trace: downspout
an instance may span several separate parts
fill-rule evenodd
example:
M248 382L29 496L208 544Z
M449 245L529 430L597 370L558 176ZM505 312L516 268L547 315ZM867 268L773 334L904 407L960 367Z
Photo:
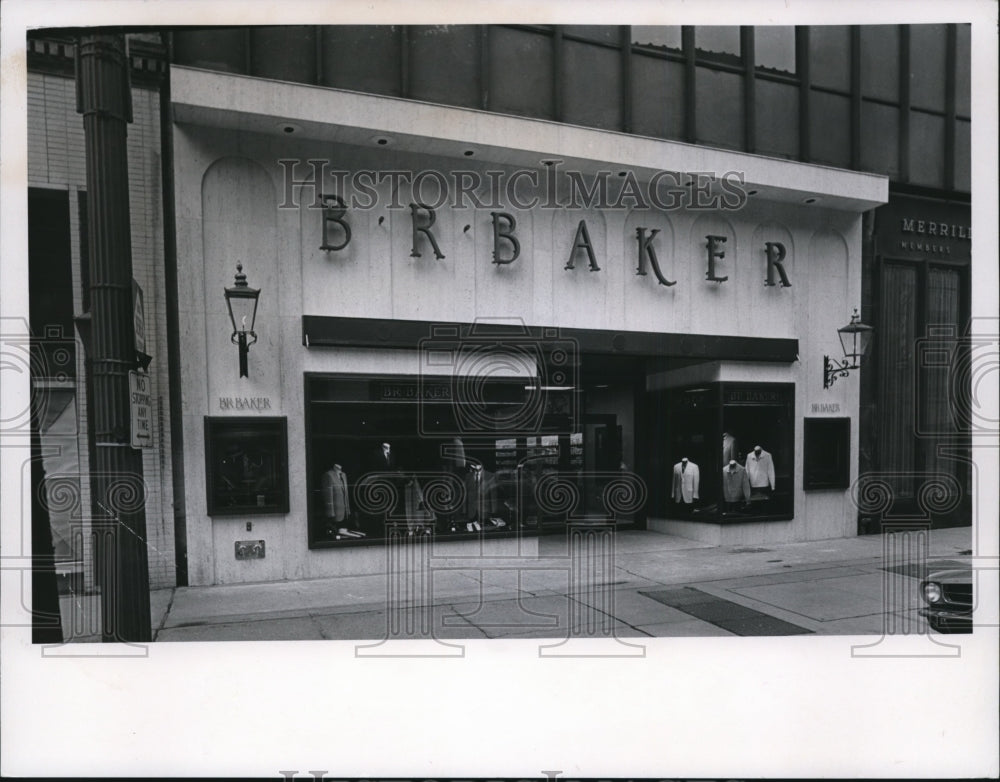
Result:
M178 275L177 266L173 139L173 117L170 78L170 67L173 60L173 33L161 33L166 55L166 74L160 85L161 172L164 237L164 270L166 310L167 353L169 385L169 413L171 437L172 496L173 500L176 586L188 586L185 478L180 356Z

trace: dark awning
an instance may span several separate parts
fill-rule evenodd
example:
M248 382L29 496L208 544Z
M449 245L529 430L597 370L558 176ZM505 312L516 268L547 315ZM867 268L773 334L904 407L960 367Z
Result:
M303 315L303 344L310 348L329 347L392 348L416 349L421 341L441 336L448 339L527 338L538 340L543 344L551 340L575 340L581 353L615 354L624 356L675 357L710 360L724 360L792 362L798 359L798 340L793 338L767 338L697 334L647 332L531 326L520 327L507 324L443 322Z

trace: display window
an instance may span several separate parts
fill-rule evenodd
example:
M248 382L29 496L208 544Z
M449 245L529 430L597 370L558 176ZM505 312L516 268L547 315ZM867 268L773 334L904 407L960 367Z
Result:
M569 387L545 388L542 395L535 379L507 378L477 382L449 377L305 375L309 544L314 548L357 545L385 540L389 523L401 526L407 535L468 536L503 536L518 533L562 532L568 520L588 515L631 525L644 494L635 475L626 473L631 458L632 431L622 431L632 419L632 388L622 392L602 383L600 388Z
M650 482L655 489L653 500L656 511L664 517L708 521L785 520L793 517L794 457L794 385L715 383L664 391L653 394L653 437L650 443Z
M307 443L310 546L319 547L384 540L387 524L404 524L408 534L454 536L504 535L563 523L573 508L548 499L555 483L566 482L575 463L582 463L582 436L572 415L575 387L546 392L541 398L532 379L510 378L473 383L446 377L364 377L340 375L306 375Z
M289 512L287 437L287 420L282 418L205 417L207 511L211 516L238 515L270 515Z

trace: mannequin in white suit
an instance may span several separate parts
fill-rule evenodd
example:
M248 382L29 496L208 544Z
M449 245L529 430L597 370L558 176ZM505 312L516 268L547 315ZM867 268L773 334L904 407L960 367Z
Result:
M672 496L675 502L691 505L695 499L699 499L699 493L700 472L698 466L685 457L673 466L673 477Z

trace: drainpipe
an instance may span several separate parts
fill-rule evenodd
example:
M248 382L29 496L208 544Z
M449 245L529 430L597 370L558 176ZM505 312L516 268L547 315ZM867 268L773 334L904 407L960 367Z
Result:
M180 384L181 376L180 357L178 276L177 271L175 196L174 187L173 118L170 77L170 66L173 61L173 33L165 32L160 34L166 54L167 71L160 87L161 177L164 232L164 266L166 313L167 356L169 384L169 414L171 438L172 492L173 502L176 586L188 586L188 573L182 401Z

